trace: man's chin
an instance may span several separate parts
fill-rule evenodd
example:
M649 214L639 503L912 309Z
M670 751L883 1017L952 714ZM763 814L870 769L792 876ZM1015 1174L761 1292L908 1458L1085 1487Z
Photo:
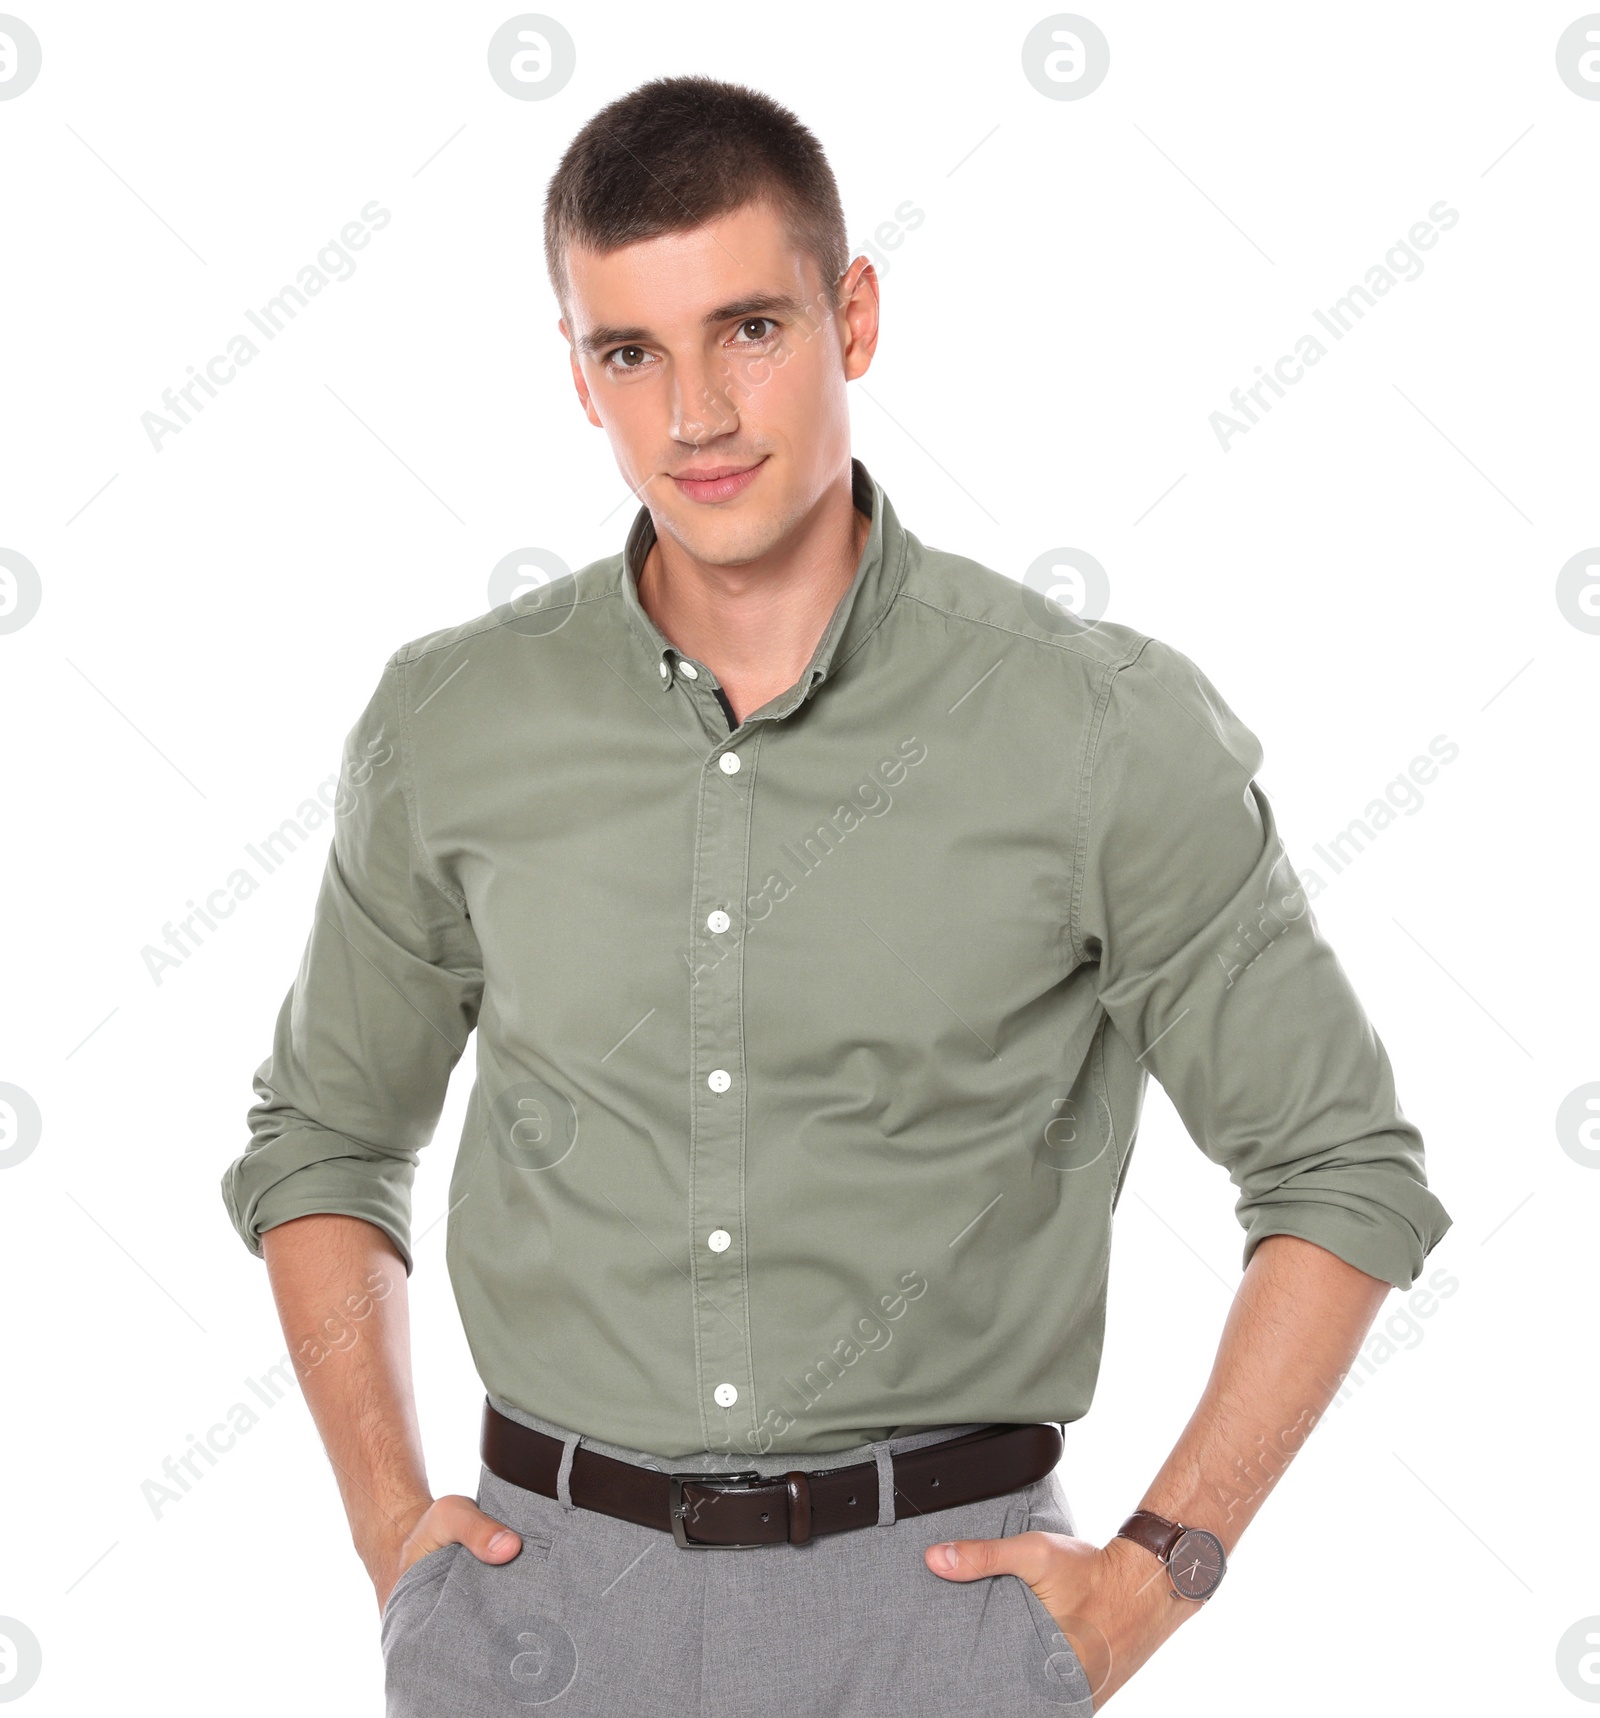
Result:
M688 554L704 565L733 566L748 564L765 556L782 538L781 515L768 505L708 516L706 510L690 503L673 507L669 523L672 537ZM662 526L657 520L658 536Z

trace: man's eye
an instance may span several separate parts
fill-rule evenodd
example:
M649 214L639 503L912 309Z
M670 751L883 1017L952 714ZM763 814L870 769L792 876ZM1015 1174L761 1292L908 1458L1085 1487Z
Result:
M746 319L740 326L741 333L745 332L754 327L758 327L764 324L770 324L774 331L778 326L773 318L761 316ZM765 335L759 335L754 340L737 342L743 344L755 344L771 336Z
M619 369L639 368L643 366L637 364L626 364L617 361L620 354L629 353L643 355L643 349L636 346L626 346L615 349L606 355L605 361L608 367Z

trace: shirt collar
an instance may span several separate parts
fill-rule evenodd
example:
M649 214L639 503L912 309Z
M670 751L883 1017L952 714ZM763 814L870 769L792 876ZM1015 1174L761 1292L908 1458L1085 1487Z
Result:
M806 667L796 684L763 710L763 715L784 716L806 699L827 678L835 662L843 662L874 629L897 594L904 576L905 534L882 487L858 458L852 458L852 495L856 508L870 517L871 525L853 581L840 599ZM623 554L621 588L632 627L649 656L651 673L660 687L670 687L673 663L684 655L662 634L639 600L637 574L657 537L649 508L641 506L629 530Z

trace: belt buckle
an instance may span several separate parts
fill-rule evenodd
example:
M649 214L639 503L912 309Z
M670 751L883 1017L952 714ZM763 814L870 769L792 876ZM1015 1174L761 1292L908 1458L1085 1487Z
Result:
M669 1512L673 1537L677 1547L684 1549L743 1549L758 1548L762 1542L734 1543L721 1543L695 1540L688 1537L685 1520L689 1505L683 1497L684 1483L737 1485L762 1480L764 1476L752 1470L738 1473L674 1473L669 1475Z

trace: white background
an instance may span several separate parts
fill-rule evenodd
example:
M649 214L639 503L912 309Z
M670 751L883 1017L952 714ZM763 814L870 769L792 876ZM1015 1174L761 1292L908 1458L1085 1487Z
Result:
M926 218L881 260L884 326L877 362L853 387L855 448L921 539L1016 575L1052 546L1092 553L1111 577L1111 615L1192 655L1265 745L1262 778L1292 858L1330 883L1314 906L1384 1041L1453 1228L1428 1261L1458 1285L1423 1321L1390 1296L1397 1346L1325 1420L1237 1549L1226 1587L1118 1697L1126 1718L1184 1709L1313 1715L1575 1711L1554 1669L1559 1637L1594 1612L1594 1233L1600 1176L1559 1149L1555 1110L1596 1068L1593 693L1600 638L1568 623L1554 597L1557 569L1599 539L1594 318L1600 110L1555 75L1570 7L1092 5L1112 48L1108 79L1085 100L1047 101L1021 75L1021 40L1046 13L1002 4L971 13L839 4L724 10L613 3L557 12L578 42L577 75L549 101L514 101L489 78L484 50L507 7L17 5L44 45L39 82L0 109L1 545L28 556L44 583L36 619L0 640L7 898L0 1078L31 1092L45 1119L39 1149L0 1175L4 1506L0 1604L42 1640L44 1675L18 1706L30 1718L141 1705L245 1714L382 1710L375 1607L299 1395L265 1410L247 1390L284 1352L263 1271L227 1225L218 1178L243 1146L250 1084L309 927L326 826L159 986L140 955L325 781L389 651L486 609L489 568L518 546L548 547L574 568L619 550L634 504L574 396L542 260L541 195L568 139L597 107L656 74L700 71L753 83L793 107L828 149L858 252L908 198ZM1233 1191L1153 1087L1119 1219L1104 1367L1092 1414L1069 1429L1063 1478L1082 1533L1102 1543L1138 1500L1198 1399L1240 1269ZM443 1196L470 1077L468 1053L415 1189L417 1385L434 1489L472 1492L480 1400L443 1267ZM1227 453L1207 423L1443 198L1460 214L1425 262ZM334 284L158 454L140 423L375 197L394 217ZM1314 857L1442 733L1460 756L1341 874ZM140 1487L241 1399L260 1422L158 1519Z

